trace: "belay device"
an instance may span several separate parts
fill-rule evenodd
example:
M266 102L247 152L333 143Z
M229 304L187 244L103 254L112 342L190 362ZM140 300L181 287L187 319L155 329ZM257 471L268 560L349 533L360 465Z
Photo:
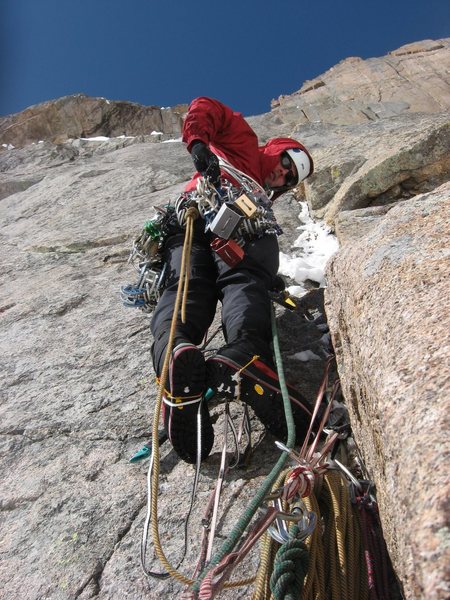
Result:
M234 236L239 237L236 233L244 221L244 217L251 218L258 212L257 205L247 196L243 193L238 199L233 202L225 202L221 207L212 221L209 226L209 230L216 236L211 243L211 247L221 258L229 266L233 267L241 261L244 255L243 249L235 239L230 239Z
M127 307L136 307L147 313L152 312L156 306L164 289L165 271L165 265L162 259L162 248L168 223L173 214L174 208L169 206L165 209L156 208L157 212L153 218L146 222L140 236L134 241L128 262L134 265L139 274L138 281L134 284L127 284L121 288L121 296L123 304Z

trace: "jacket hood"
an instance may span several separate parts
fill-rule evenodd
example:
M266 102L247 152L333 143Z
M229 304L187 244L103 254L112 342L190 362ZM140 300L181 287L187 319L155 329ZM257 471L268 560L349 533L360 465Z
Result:
M280 155L285 151L292 148L298 148L304 151L308 156L311 162L311 175L314 169L313 161L311 156L307 149L302 144L296 140L291 138L275 138L268 141L264 146L260 146L259 148L261 163L261 168L262 180L265 181L266 177L275 169L278 163ZM273 199L274 199L286 191L286 188L278 192L275 189Z

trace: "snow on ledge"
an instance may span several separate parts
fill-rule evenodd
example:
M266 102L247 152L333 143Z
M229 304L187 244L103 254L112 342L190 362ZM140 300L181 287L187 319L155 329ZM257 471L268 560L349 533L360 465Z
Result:
M280 263L279 272L293 280L297 284L288 288L289 293L298 297L303 295L308 291L304 285L307 279L318 283L320 287L325 287L326 283L324 274L326 265L331 256L338 250L339 246L336 236L332 234L330 229L323 221L315 221L311 218L306 202L301 202L301 211L298 217L301 223L298 229L300 233L293 245L293 251L290 255L280 252Z

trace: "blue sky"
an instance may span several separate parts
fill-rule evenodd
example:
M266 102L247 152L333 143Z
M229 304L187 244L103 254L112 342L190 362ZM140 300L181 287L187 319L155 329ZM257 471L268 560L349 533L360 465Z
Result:
M95 0L0 0L0 115L17 112L33 104L70 94L81 93L116 100L127 100L148 105L168 106L189 101L199 95L208 95L219 99L248 116L269 111L271 99L297 91L305 80L314 78L347 56L373 57L381 56L403 44L424 39L436 39L450 36L450 0L377 0L307 0Z

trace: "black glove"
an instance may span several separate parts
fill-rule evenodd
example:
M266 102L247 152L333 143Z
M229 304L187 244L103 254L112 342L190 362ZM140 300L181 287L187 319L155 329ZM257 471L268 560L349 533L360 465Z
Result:
M191 154L195 167L205 178L209 178L212 183L216 187L220 185L220 170L218 157L210 150L206 144L200 141L195 141L191 148Z

